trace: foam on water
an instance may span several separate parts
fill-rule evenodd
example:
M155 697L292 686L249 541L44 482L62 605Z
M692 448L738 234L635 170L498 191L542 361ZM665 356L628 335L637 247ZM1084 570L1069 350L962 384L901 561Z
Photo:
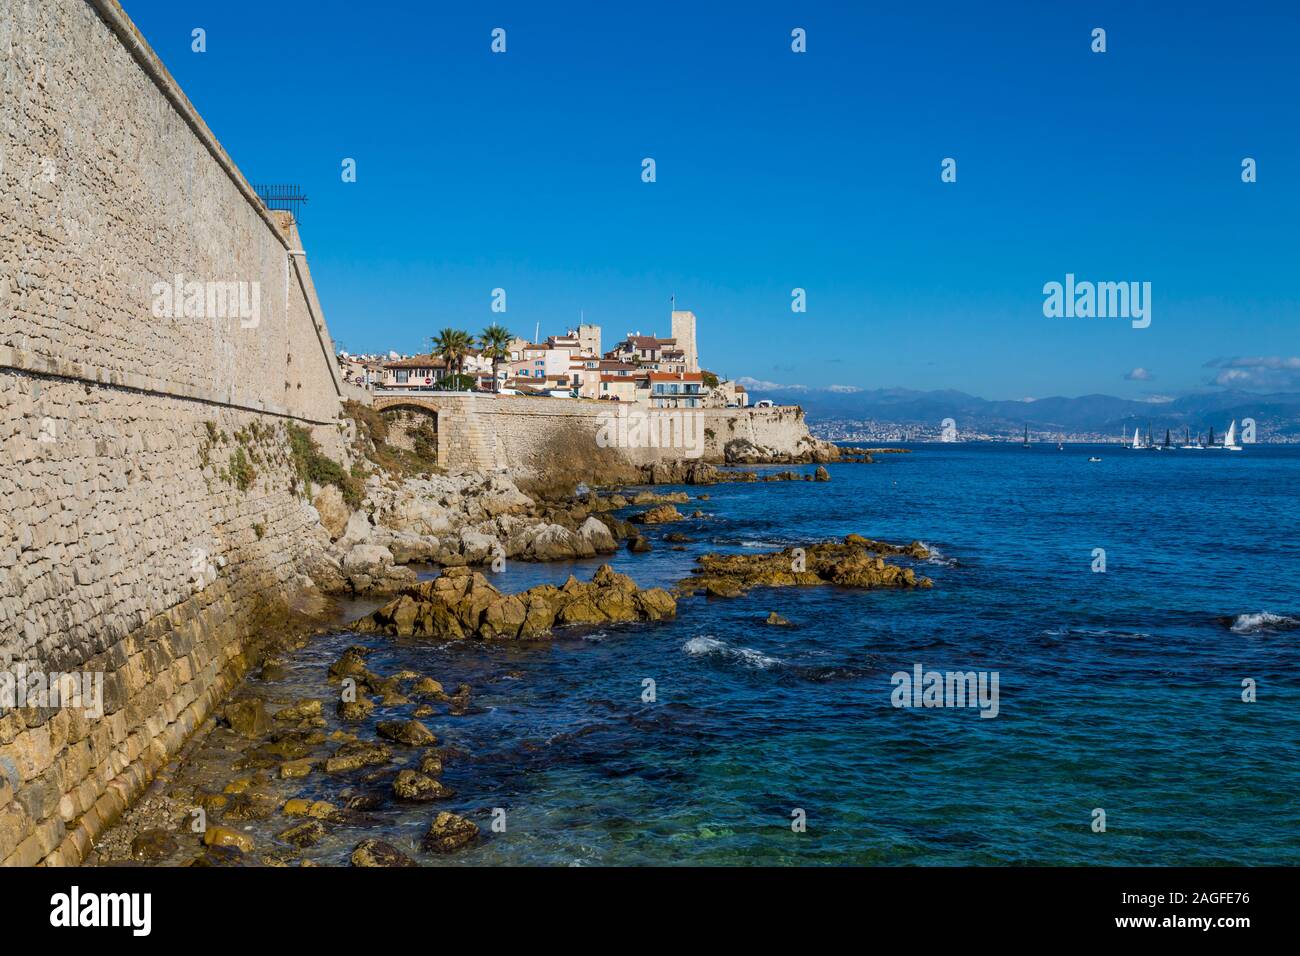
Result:
M784 663L781 659L764 654L751 648L743 647L734 647L721 640L708 636L701 635L686 641L682 648L688 655L695 656L713 657L737 662L756 669L766 669Z

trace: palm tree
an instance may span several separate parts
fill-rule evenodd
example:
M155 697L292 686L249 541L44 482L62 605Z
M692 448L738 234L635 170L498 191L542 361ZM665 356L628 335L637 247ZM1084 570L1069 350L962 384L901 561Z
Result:
M494 322L483 330L478 339L483 355L491 359L493 376L493 392L499 391L498 368L500 361L508 357L509 353L509 345L513 338L512 333L502 325Z
M454 367L458 376L462 375L465 356L473 341L469 333L456 329L446 328L433 339L434 353L446 363L449 369Z

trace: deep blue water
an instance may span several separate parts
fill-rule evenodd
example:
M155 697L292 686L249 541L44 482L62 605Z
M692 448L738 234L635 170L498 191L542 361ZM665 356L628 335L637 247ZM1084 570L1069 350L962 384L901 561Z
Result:
M645 556L621 552L611 562L643 585L676 583L704 550L763 550L857 533L893 541L924 540L948 559L919 566L936 581L933 590L860 592L826 587L759 590L739 599L683 599L674 623L613 627L527 647L377 643L376 669L415 666L450 685L465 679L475 688L474 714L429 721L435 732L472 755L447 767L445 780L461 794L448 806L488 826L492 807L506 808L507 828L454 860L468 863L715 864L754 863L923 864L1300 864L1299 628L1230 626L1242 614L1300 615L1300 448L1253 446L1244 451L1132 452L1117 446L916 445L912 454L881 456L878 465L830 465L830 483L737 484L682 489L711 499L678 507L709 516L651 531L657 550ZM927 669L999 672L1000 714L985 720L974 709L899 709L891 706L891 675L918 663ZM592 572L600 561L558 565L512 564L492 580L505 591ZM394 833L415 840L429 815L424 810L390 822ZM316 666L357 638L339 635L312 646ZM671 529L692 535L686 552L674 552L659 539ZM1243 677L1257 681L1257 702L1241 701ZM791 629L762 623L772 609L795 622ZM1093 573L1093 548L1105 548L1107 571ZM806 811L807 831L791 832L793 809ZM655 680L657 703L641 702L645 678ZM1095 807L1106 812L1106 832L1091 829Z

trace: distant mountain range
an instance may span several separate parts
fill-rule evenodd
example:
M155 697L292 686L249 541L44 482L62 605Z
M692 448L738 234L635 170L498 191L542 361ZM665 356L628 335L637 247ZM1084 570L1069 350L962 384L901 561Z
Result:
M939 431L944 418L953 418L960 433L1016 434L1023 429L1050 433L1116 436L1149 426L1158 435L1168 428L1180 433L1187 427L1194 434L1205 434L1212 425L1220 435L1232 420L1254 419L1259 439L1300 440L1300 393L1264 394L1226 390L1191 394L1166 402L1139 401L1098 394L1075 397L1052 397L1028 401L991 401L955 390L923 391L904 389L883 389L859 391L749 387L752 400L769 398L782 404L800 404L805 410L810 424L864 422L916 427L924 432Z

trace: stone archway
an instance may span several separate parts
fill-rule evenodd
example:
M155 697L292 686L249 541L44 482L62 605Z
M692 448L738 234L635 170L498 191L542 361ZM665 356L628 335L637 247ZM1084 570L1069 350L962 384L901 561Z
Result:
M423 459L433 462L440 462L439 431L439 415L436 410L424 404L398 402L386 405L379 410L387 428L387 444L413 453Z

